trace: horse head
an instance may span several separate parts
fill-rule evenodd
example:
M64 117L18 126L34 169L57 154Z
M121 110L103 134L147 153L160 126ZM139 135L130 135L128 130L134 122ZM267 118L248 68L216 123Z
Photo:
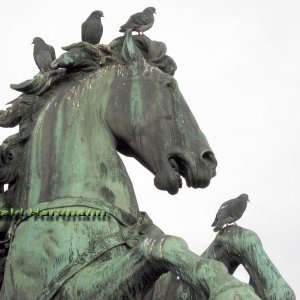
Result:
M200 130L196 121L179 89L174 77L147 63L132 37L130 30L124 38L122 53L128 67L122 69L120 79L117 86L113 86L112 100L108 106L107 121L110 128L117 141L117 150L124 154L135 158L155 175L154 183L158 189L165 190L175 195L182 186L180 175L185 178L188 187L199 188L204 188L208 186L212 177L216 175L217 162L204 134Z

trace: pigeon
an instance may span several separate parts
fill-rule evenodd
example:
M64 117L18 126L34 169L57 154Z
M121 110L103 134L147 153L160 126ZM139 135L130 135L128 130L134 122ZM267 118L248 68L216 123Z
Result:
M142 34L153 26L154 20L154 15L152 14L156 13L156 9L153 7L147 7L147 8L142 11L144 12L141 12L131 15L127 22L123 25L121 26L119 31L121 32L125 32L130 29L137 32Z
M39 70L43 73L50 70L52 61L55 60L56 57L54 48L50 45L46 44L44 40L43 39L39 37L35 37L33 40L32 44L34 44L33 56L37 66L38 66Z
M217 232L221 230L225 224L227 225L231 223L235 223L238 219L240 219L246 209L247 205L247 202L251 202L250 201L247 194L241 194L241 195L234 199L229 200L223 203L217 213L214 221L211 227L215 227L213 231Z
M103 28L101 20L101 17L105 17L102 11L97 10L92 12L85 22L82 23L81 31L82 41L87 42L94 45L99 44L103 33Z

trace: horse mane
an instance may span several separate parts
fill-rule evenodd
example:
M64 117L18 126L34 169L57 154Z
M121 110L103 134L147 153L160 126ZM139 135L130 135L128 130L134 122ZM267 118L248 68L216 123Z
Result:
M108 45L94 45L84 42L77 43L61 48L67 51L52 63L53 70L45 73L39 73L31 79L18 84L12 84L11 88L23 93L19 97L7 104L12 104L6 110L0 110L0 127L14 127L19 125L19 132L6 138L0 147L0 207L12 208L18 201L18 178L25 176L22 166L22 158L25 151L25 147L30 137L35 124L33 116L37 114L51 96L51 91L55 90L55 86L75 77L82 76L82 72L89 73L110 65L126 64L122 52L122 48L124 40L124 36L115 39ZM167 49L165 43L150 40L147 36L135 35L133 39L136 45L149 65L155 66L164 72L173 76L177 68L176 64L173 59L166 54ZM8 189L4 193L4 184L8 184Z

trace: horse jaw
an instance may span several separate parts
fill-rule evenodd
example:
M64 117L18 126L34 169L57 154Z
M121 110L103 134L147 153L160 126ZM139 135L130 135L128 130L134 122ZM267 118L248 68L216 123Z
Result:
M172 195L177 194L179 190L182 186L182 181L179 173L175 166L175 163L171 164L172 161L170 161L166 159L163 163L160 169L155 176L154 181L155 186L159 189L168 191L168 193Z
M196 159L191 154L184 151L180 152L172 153L162 156L157 166L159 166L154 173L155 174L154 183L156 187L161 190L164 190L173 195L177 193L182 186L182 178L184 178L188 187L197 188L205 188L209 185L211 180L216 174L217 162L212 151L208 149L205 151Z

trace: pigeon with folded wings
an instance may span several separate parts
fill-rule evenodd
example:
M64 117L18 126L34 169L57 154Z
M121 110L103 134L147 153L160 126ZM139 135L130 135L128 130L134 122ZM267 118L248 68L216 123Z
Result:
M33 40L32 44L34 44L33 55L36 64L41 72L42 73L46 72L50 70L51 70L51 64L53 60L55 60L56 57L54 48L50 45L46 44L44 40L43 39L39 37L35 37Z
M240 219L247 207L247 202L251 202L250 201L247 194L241 194L241 195L234 199L229 200L223 203L217 213L214 221L211 227L215 227L214 230L216 232L220 231L222 229L224 225L229 225L227 224L234 223L239 219Z
M103 26L101 21L101 17L105 17L102 11L97 10L92 12L85 22L82 23L81 32L82 37L82 41L87 42L94 45L99 44L103 33Z
M148 30L153 26L154 20L154 15L152 14L156 13L156 9L153 7L148 7L141 12L136 13L130 16L130 17L126 23L120 27L120 32L126 32L127 30L132 29L132 31L135 31L143 35L144 32Z

